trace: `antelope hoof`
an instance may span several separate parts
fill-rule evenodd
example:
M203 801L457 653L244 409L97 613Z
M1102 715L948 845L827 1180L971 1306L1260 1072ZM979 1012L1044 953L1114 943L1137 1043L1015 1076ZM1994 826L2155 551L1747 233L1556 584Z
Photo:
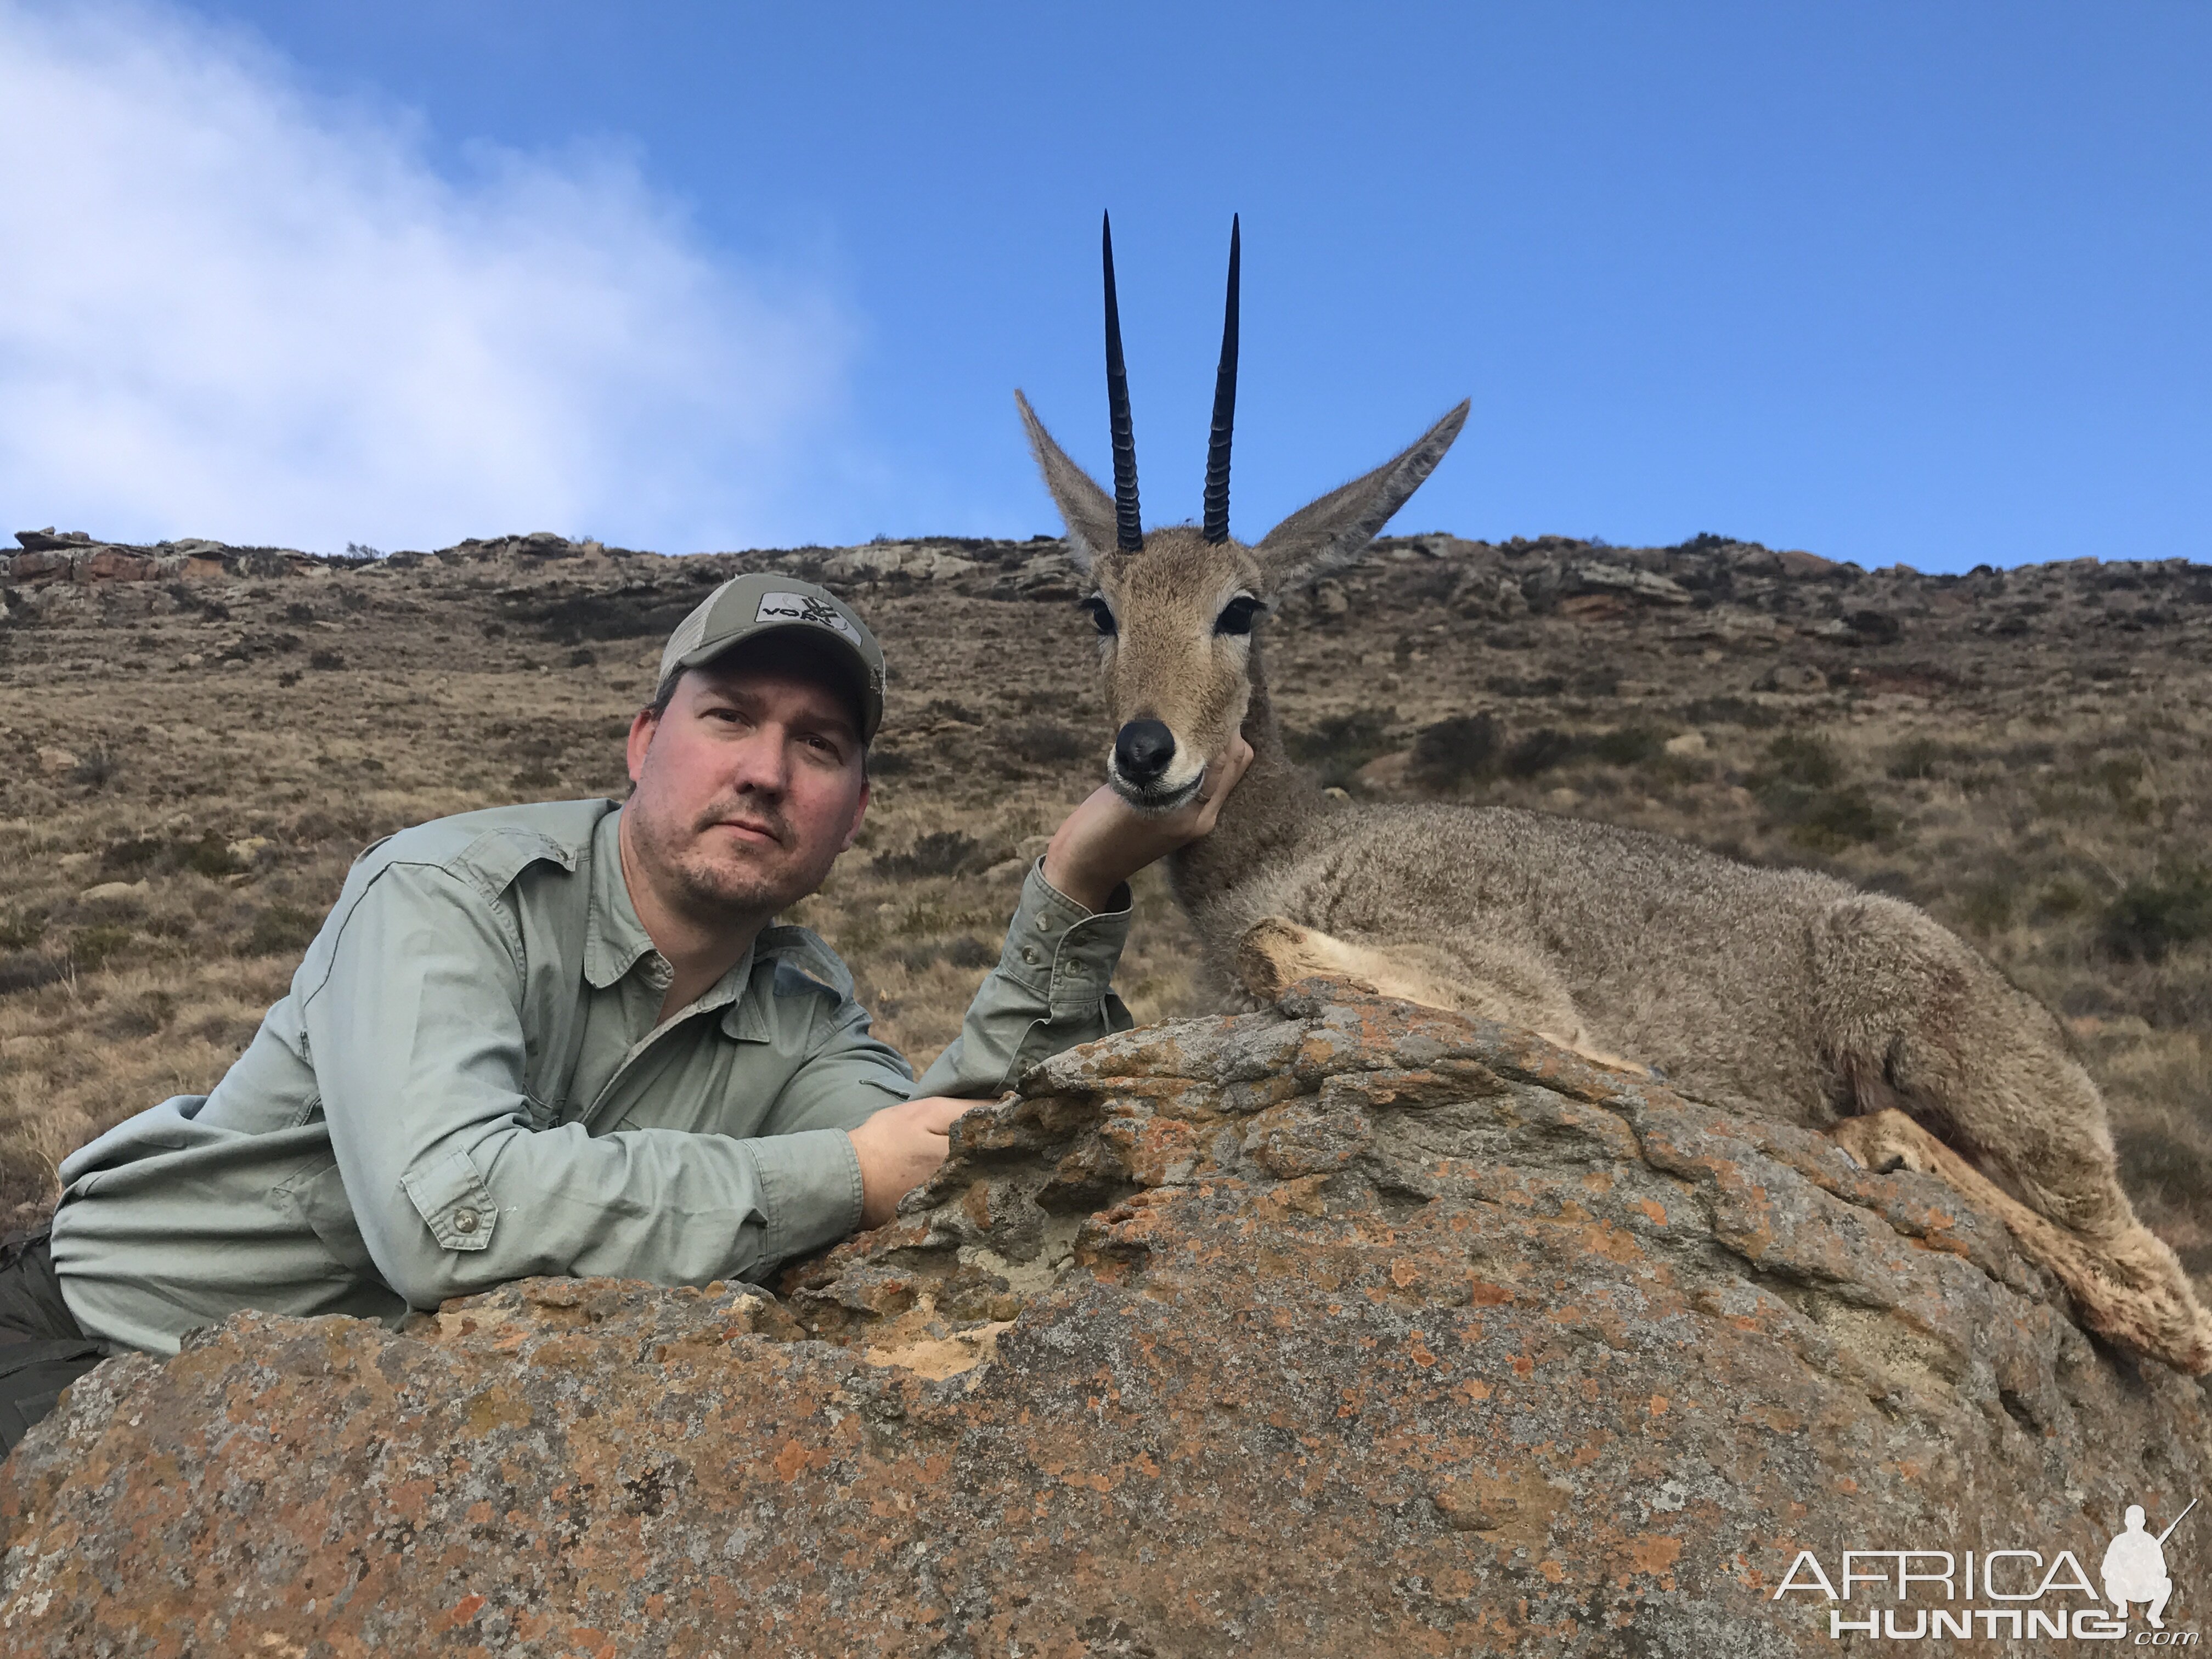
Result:
M1941 1174L1931 1137L1906 1115L1895 1109L1887 1109L1844 1121L1829 1130L1829 1137L1863 1167L1874 1173L1887 1173L1901 1170L1926 1174Z

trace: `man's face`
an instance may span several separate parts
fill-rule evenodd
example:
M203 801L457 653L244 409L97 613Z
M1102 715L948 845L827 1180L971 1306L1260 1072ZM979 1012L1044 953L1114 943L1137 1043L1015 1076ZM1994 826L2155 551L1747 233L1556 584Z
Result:
M632 854L657 891L690 910L738 917L772 915L816 890L858 832L869 796L861 740L848 702L813 665L781 652L758 653L750 664L713 664L684 674L663 716L643 711L634 720L628 743L629 773L636 788L627 805Z

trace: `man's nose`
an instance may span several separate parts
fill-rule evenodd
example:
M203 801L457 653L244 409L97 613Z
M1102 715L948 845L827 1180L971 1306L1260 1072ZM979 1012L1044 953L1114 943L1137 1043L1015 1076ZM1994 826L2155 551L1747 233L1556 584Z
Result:
M787 787L789 770L787 736L780 728L765 723L757 726L736 746L732 757L732 781L737 787L759 793L781 795Z

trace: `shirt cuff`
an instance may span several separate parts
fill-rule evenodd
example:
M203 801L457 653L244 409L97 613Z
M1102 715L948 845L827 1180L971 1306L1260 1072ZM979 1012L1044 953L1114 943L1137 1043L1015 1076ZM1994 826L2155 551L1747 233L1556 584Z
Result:
M764 1263L804 1255L848 1236L859 1227L862 1212L863 1184L857 1153L848 1132L834 1127L763 1137L750 1141L760 1183L766 1225L761 1250ZM752 1269L732 1276L754 1276Z
M1128 884L1124 882L1111 897L1117 908L1094 913L1057 890L1044 878L1041 855L1031 866L1002 950L1000 969L1045 1000L1052 1015L1063 1015L1096 1006L1106 994L1130 928L1133 908Z

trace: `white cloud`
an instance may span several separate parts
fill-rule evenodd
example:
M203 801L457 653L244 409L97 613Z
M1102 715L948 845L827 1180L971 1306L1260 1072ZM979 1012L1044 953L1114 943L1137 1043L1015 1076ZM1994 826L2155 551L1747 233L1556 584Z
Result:
M199 535L334 550L349 540L422 548L510 530L550 529L674 550L772 542L793 525L793 462L840 402L852 328L823 295L746 275L710 252L620 155L487 155L465 180L443 177L426 161L412 120L315 97L266 49L169 10L136 5L37 7L0 2L0 514L120 539Z

